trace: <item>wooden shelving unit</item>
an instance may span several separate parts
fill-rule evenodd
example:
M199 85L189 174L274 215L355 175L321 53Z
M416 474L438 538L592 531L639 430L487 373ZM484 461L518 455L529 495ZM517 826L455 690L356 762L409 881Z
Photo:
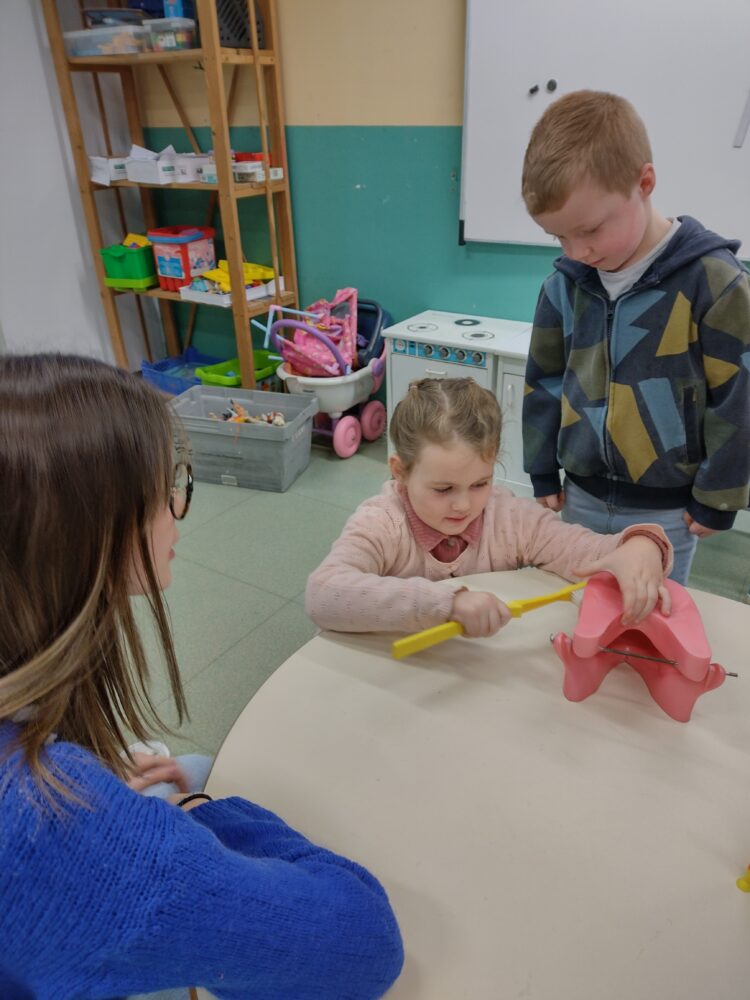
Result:
M255 385L249 319L267 312L271 304L298 305L298 299L287 154L286 149L275 0L247 0L251 49L221 48L215 0L195 0L202 47L171 52L149 52L130 55L67 57L56 0L41 0L71 145L83 210L92 249L93 264L116 361L127 368L127 358L116 301L122 294L135 294L148 357L150 350L140 301L142 297L158 299L169 355L181 353L172 303L182 301L178 293L157 288L138 293L117 292L107 287L100 249L103 245L98 203L105 191L114 192L123 229L129 231L120 190L138 188L147 228L158 226L153 198L153 190L198 190L212 192L206 224L211 226L215 211L219 210L232 289L232 317L243 386L251 388ZM145 145L135 74L141 66L157 66L194 151L201 151L167 71L171 64L190 62L202 70L217 176L217 184L196 183L149 185L120 180L105 187L90 181L88 154L102 155L103 149L86 150L72 73L92 73L107 155L112 155L109 127L98 75L107 73L119 76L131 143ZM285 180L260 183L235 183L232 172L229 124L240 72L254 73L261 144L268 179L270 162L283 168ZM242 266L244 257L236 202L251 197L265 198L271 261L275 274L284 277L285 290L271 298L246 301ZM257 14L264 25L265 48L258 47ZM197 306L191 303L187 340L192 334ZM233 66L229 87L225 86L223 67Z

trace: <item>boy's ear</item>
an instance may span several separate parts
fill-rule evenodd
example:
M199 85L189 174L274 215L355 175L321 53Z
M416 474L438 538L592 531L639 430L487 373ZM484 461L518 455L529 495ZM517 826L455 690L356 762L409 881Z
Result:
M641 195L648 197L653 193L656 181L654 165L650 163L646 163L641 169L638 185Z
M393 454L389 459L389 468L394 479L402 483L406 481L406 473L401 458L397 455Z

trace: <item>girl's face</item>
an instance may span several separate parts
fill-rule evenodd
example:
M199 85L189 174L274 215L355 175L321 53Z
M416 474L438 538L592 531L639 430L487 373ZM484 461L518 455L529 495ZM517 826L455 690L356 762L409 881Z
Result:
M400 458L396 455L389 460L393 476L405 486L412 506L418 517L430 527L447 536L460 534L482 513L488 501L492 487L494 463L483 458L473 447L458 439L449 445L425 444L410 471L406 472Z
M165 590L172 583L172 573L171 562L175 555L174 548L179 538L177 523L169 505L165 505L152 522L150 538L150 553L155 574L161 590ZM129 594L134 595L146 593L147 585L140 553L136 550L133 557L133 563L129 583Z

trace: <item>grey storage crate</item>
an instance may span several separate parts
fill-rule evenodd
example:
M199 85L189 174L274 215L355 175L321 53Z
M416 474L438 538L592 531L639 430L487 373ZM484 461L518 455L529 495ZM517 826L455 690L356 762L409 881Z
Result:
M170 403L190 436L193 472L196 480L268 491L282 492L288 489L309 463L313 416L319 410L317 397L202 385L197 385L178 396ZM208 416L213 413L220 417L231 399L239 403L252 415L277 411L284 414L286 424L281 427L265 424L232 423Z

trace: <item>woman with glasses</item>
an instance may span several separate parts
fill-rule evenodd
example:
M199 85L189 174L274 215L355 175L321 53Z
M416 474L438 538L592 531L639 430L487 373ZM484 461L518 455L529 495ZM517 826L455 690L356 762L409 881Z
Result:
M192 489L190 466L174 455L175 428L166 401L140 379L91 359L50 355L0 358L0 900L0 998L108 998L202 984L218 998L261 997L265 1000L355 1000L380 997L398 975L404 958L397 925L383 889L364 868L313 844L263 808L237 798L215 801L202 794L161 798L135 790L149 771L127 752L130 733L142 741L162 726L149 696L147 663L130 598L145 596L161 646L180 723L186 710L162 591L170 585L178 522L188 513Z

